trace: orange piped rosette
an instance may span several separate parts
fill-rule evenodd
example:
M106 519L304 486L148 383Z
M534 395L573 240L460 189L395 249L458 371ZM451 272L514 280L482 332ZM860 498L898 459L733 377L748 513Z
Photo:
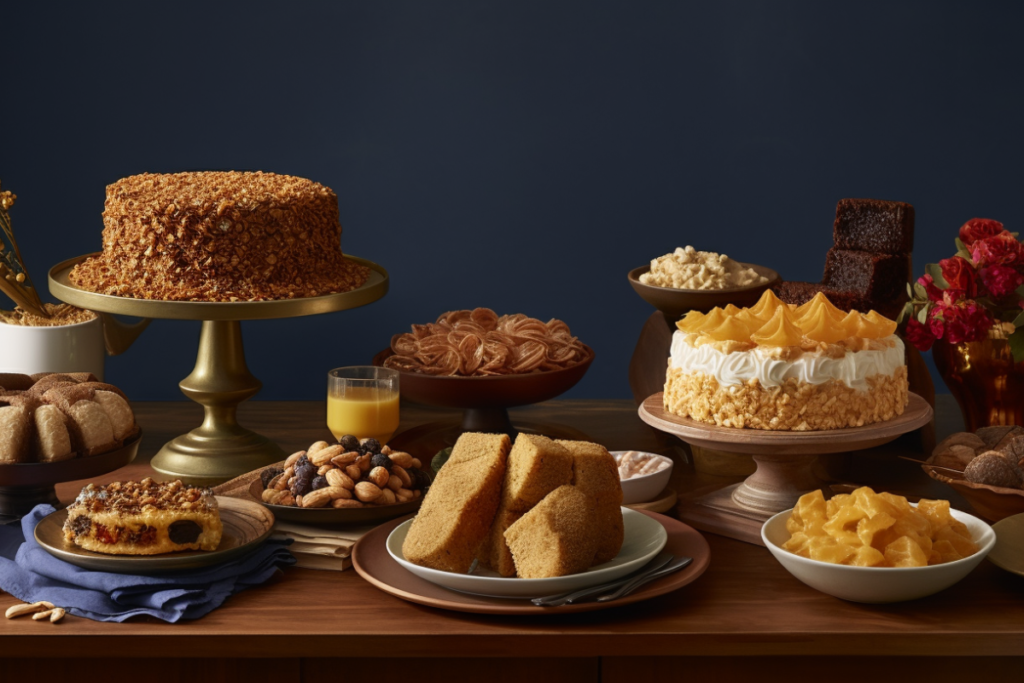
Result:
M759 319L766 323L771 320L776 310L780 307L786 308L788 306L776 296L772 290L768 289L762 295L756 304L748 309L746 309L752 317Z
M803 332L796 324L794 320L794 313L787 306L783 305L776 308L772 318L751 337L751 341L760 346L773 347L796 346L801 344L803 337Z
M735 315L731 315L724 318L722 322L718 325L704 325L700 326L700 334L710 337L716 341L733 341L738 342L751 343L751 329L742 324Z
M866 315L856 311L850 311L842 321L841 326L845 332L847 337L857 337L867 339L881 339L894 334L897 324L873 310Z
M871 310L866 316L862 316L862 327L858 332L858 336L874 339L881 339L893 335L897 327L897 323L873 310Z
M706 315L700 311L692 310L676 323L677 329L686 333L695 333L705 319Z
M806 337L814 341L826 343L835 343L849 336L843 324L847 314L834 306L823 293L819 292L809 301L796 309L797 318L796 323Z

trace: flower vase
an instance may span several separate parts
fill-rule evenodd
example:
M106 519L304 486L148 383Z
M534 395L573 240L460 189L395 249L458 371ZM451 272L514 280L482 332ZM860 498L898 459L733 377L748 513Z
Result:
M1024 425L1024 362L1015 362L1007 340L996 338L988 338L979 341L950 344L943 340L935 340L932 351L935 363L945 383L959 404L967 430L974 431L985 426L1008 425Z

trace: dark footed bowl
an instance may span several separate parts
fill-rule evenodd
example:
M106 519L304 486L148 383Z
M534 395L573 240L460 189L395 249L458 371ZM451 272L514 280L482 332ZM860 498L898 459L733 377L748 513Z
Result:
M645 265L631 270L628 274L628 280L635 291L647 302L663 313L669 322L673 323L693 309L705 313L716 307L723 307L730 304L740 307L749 307L756 303L765 291L780 280L778 273L770 268L748 263L740 263L745 267L750 268L769 280L761 284L710 290L678 289L645 284L640 282L639 277L650 270L650 265Z
M582 361L568 368L527 374L475 377L447 376L436 376L410 372L400 372L400 393L402 397L421 404L462 409L500 409L534 404L555 398L576 385L588 370L595 356L591 347L583 345L588 355ZM381 366L386 358L394 355L392 349L388 348L373 357L373 365Z

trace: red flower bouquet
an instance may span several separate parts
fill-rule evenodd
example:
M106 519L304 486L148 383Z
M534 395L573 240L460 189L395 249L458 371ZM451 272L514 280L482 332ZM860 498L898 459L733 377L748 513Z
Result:
M1016 363L1024 359L1024 245L998 221L975 218L962 225L956 240L957 253L951 258L926 266L926 272L912 288L908 285L910 299L900 317L900 321L906 321L905 334L907 341L922 351L930 349L935 340L942 339L951 344L976 341L992 337L1008 339Z

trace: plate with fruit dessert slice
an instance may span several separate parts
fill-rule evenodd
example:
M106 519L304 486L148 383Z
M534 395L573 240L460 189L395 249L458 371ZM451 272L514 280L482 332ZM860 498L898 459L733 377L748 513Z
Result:
M269 538L273 528L274 516L266 508L248 500L211 495L221 530L211 538L210 549L191 549L151 554L135 554L147 552L147 540L169 547L184 547L203 544L189 543L168 544L191 539L182 537L194 522L188 519L178 520L165 519L163 524L152 521L149 525L126 517L120 529L114 524L112 529L83 514L75 518L89 523L67 523L70 514L75 514L75 505L57 510L41 520L34 531L34 538L44 550L57 558L85 569L115 573L152 574L207 567L239 559L253 551ZM124 554L111 554L85 548L68 539L69 534L87 535L97 541L117 541L111 546ZM153 512L135 516L141 518L147 514L152 518ZM210 525L216 530L217 522Z

